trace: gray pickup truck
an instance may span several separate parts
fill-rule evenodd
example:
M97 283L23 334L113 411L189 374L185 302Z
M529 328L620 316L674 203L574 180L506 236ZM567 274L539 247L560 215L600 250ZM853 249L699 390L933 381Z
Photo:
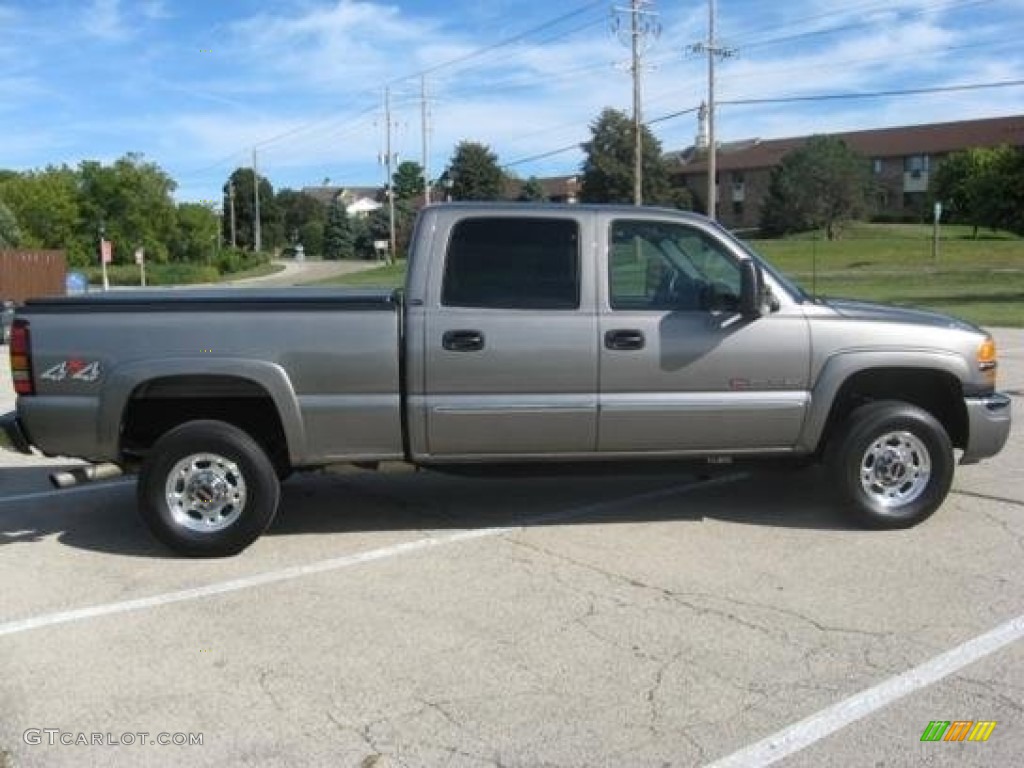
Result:
M481 472L534 463L616 463L616 469L697 459L724 462L744 456L826 461L841 499L862 524L878 528L909 527L930 515L948 494L958 448L963 464L994 455L1003 447L1010 429L1010 400L995 391L996 351L992 337L969 324L937 314L810 297L719 226L698 215L635 207L452 204L427 207L416 222L405 290L351 292L336 290L137 292L29 301L17 314L10 348L18 410L2 419L15 446L139 469L138 506L153 534L172 548L188 555L223 555L240 551L267 529L279 503L279 481L294 471L334 464L403 460L427 468Z

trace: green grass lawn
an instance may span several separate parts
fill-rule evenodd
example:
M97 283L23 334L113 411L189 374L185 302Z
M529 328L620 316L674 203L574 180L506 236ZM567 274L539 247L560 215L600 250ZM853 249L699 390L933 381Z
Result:
M937 259L932 256L932 227L924 225L859 223L848 226L840 240L829 242L816 232L775 240L750 240L752 247L813 294L824 296L845 297L931 309L961 317L980 325L1024 327L1024 239L1005 232L980 231L976 240L971 227L942 226Z
M343 285L353 287L370 287L393 288L399 287L404 284L406 268L406 261L400 260L394 264L371 270L315 281L304 285Z
M830 242L807 233L786 239L749 241L756 250L811 292L824 296L845 297L925 308L951 314L984 326L1024 327L1024 239L1006 233L981 231L975 240L969 227L943 226L938 259L931 258L931 227L922 225L857 223L847 227L841 240ZM404 281L405 262L394 265L325 281L331 285L396 287Z

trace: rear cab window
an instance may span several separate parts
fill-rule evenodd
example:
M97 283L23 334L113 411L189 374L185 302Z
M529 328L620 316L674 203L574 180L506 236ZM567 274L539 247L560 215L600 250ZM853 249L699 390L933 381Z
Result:
M441 298L442 305L450 307L539 310L574 310L580 308L580 230L577 220L541 217L472 217L461 220L453 227L446 256Z

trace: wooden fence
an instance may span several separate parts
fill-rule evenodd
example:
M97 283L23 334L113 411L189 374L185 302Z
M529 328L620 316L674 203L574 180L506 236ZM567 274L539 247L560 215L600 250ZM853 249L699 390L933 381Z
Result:
M21 250L0 250L0 300L13 300L20 303L29 298L44 296L64 295L67 266L64 251L41 250L37 251Z

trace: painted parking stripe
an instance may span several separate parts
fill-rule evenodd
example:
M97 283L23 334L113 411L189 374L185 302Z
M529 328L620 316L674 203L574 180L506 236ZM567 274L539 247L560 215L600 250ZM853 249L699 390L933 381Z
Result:
M7 622L0 624L0 636L11 635L31 630L106 616L131 612L235 592L400 556L415 552L472 540L500 536L528 526L566 521L583 516L600 514L625 505L661 500L685 493L733 482L747 475L738 473L707 480L699 480L615 500L571 508L528 518L514 526L466 530L457 533L423 538L390 546L302 565L260 573L236 579L130 600L101 604Z
M835 704L750 746L710 764L705 768L756 768L770 765L809 746L814 743L918 690L933 684L969 665L1000 650L1024 637L1024 615L1021 615L922 664Z
M63 489L54 489L45 491L6 496L0 496L0 504L6 503L31 501L43 499L51 499L56 496L72 495L78 493L116 488L135 483L135 476L100 481L93 483L87 483Z

